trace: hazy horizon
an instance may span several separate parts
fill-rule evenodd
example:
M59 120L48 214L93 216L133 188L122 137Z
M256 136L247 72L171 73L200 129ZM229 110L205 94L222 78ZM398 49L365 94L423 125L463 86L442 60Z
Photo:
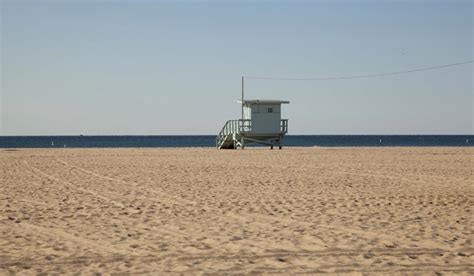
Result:
M1 2L0 109L0 135L215 135L227 120L240 118L240 106L233 101L241 96L241 75L306 78L348 76L391 72L473 60L473 1L244 1L179 1L15 1L5 0ZM460 66L377 78L317 81L294 81L245 79L246 98L275 98L291 101L282 108L282 117L289 118L289 135L474 135L473 63Z

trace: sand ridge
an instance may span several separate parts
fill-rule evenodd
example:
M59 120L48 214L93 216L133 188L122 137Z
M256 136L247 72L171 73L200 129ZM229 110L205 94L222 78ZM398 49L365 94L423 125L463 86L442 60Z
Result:
M0 234L0 274L17 272L33 274L45 272L68 273L78 272L179 273L199 274L204 273L411 273L472 274L474 270L472 206L474 195L472 171L473 148L288 148L283 150L253 149L229 151L202 148L162 149L38 149L0 150Z

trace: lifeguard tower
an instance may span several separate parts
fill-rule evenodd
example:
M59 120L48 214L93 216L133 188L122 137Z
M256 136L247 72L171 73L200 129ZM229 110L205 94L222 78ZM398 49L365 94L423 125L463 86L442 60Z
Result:
M247 143L256 143L265 145L269 145L272 150L275 145L282 149L282 140L288 129L288 119L281 119L281 104L289 104L289 101L273 100L243 100L243 96L241 100L236 101L242 105L242 119L236 120L228 120L217 136L216 141L216 145L218 149L235 149L239 147L244 148Z

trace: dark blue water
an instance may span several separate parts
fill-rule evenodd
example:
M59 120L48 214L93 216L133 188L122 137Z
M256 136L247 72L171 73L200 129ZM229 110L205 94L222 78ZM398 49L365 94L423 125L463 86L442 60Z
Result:
M215 136L0 136L0 148L61 148L65 147L72 148L104 148L127 147L215 147ZM284 146L310 147L313 146L336 147L353 147L406 146L428 146L445 147L474 146L474 135L287 135L284 140Z

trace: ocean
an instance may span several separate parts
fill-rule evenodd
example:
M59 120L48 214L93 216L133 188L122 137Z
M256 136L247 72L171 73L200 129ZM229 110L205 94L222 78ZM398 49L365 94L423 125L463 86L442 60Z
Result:
M147 147L215 147L215 136L211 135L191 136L126 136L115 136L0 136L0 148L115 148L130 147L134 148ZM457 147L474 146L474 135L286 135L282 145L292 147L310 147L314 146L329 147L382 147L405 146L430 147Z

